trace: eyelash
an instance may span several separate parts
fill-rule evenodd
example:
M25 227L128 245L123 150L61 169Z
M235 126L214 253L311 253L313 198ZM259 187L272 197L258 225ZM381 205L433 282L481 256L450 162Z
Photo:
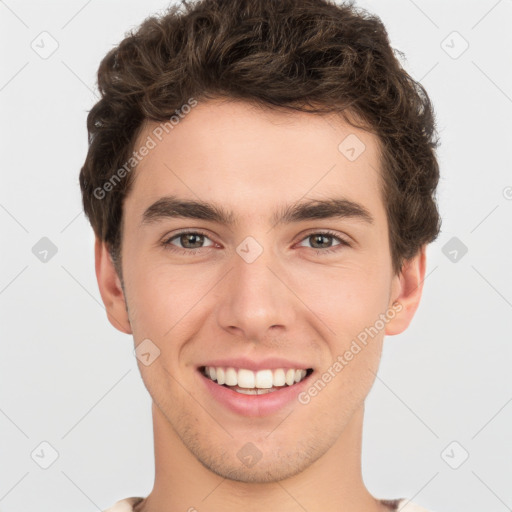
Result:
M184 230L162 241L162 246L167 250L190 256L197 254L202 249L208 248L204 247L194 249L190 249L175 247L171 242L175 239L185 234L201 235L209 239L211 238L204 232L200 230L189 231ZM300 241L301 242L314 235L319 235L333 238L340 243L332 248L319 249L311 248L311 249L316 251L317 254L325 255L327 253L335 253L343 247L351 247L351 244L339 236L334 232L327 230L324 231L312 232L303 237Z

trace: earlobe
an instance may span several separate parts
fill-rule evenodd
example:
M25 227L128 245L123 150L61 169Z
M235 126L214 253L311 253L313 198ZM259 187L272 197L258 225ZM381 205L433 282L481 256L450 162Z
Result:
M418 307L421 298L426 268L426 245L423 245L416 256L404 262L404 264L399 276L396 276L398 291L395 291L392 297L390 306L395 312L395 316L387 323L385 333L387 335L394 335L402 333L409 325Z
M96 237L95 248L95 267L96 275L100 292L107 314L108 319L113 326L120 331L127 334L132 334L132 332L127 310L124 294L119 277L113 263L106 244Z

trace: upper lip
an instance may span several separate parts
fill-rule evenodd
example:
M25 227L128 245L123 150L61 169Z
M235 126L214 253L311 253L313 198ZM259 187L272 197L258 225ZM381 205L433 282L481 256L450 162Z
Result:
M310 365L299 362L276 357L266 358L261 360L257 360L240 357L241 358L219 359L211 360L200 365L199 368L207 366L210 367L231 367L239 369L241 368L256 371L267 369L308 369L312 367Z

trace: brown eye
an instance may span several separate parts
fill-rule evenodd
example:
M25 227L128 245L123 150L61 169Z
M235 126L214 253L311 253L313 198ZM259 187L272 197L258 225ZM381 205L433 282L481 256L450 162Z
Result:
M332 241L333 237L328 235L322 234L314 234L309 236L309 238L313 246L313 248L327 248L332 246Z
M204 236L196 233L189 234L183 234L179 236L179 240L184 248L196 248L200 247L204 240Z
M213 243L205 234L197 232L183 232L169 238L163 242L163 245L172 250L177 249L190 249L188 250L199 249L214 245ZM210 241L210 244L204 245L206 240Z
M321 252L333 252L337 250L342 246L351 246L348 242L336 234L331 232L316 232L310 234L303 239L301 246L305 246L303 242L308 241L310 245L310 248L319 250ZM333 243L334 240L337 243Z

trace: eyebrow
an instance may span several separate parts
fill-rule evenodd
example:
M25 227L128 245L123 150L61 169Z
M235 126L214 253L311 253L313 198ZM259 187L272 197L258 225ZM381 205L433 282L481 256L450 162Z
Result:
M341 198L313 199L298 203L287 205L274 213L271 219L272 225L294 223L302 221L335 218L347 218L359 220L369 224L374 224L374 219L368 210L362 205L342 197ZM166 196L159 199L148 207L143 213L141 225L145 225L171 218L186 218L211 221L229 226L236 226L237 220L233 212L227 210L217 204L196 200L181 199L175 196Z

